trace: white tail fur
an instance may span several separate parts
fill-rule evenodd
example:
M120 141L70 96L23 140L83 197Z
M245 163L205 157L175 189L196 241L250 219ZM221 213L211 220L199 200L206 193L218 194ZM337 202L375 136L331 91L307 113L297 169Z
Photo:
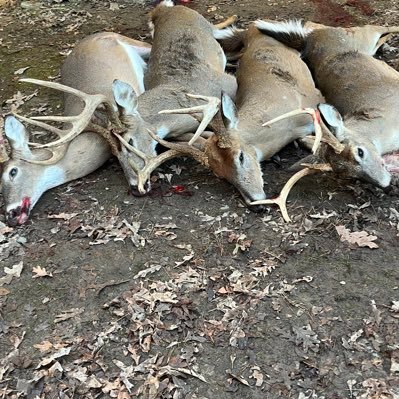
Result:
M265 31L279 33L293 34L301 36L305 38L312 32L312 29L308 28L304 26L301 20L291 20L279 22L270 22L262 20L258 20L255 22L255 26L262 31Z

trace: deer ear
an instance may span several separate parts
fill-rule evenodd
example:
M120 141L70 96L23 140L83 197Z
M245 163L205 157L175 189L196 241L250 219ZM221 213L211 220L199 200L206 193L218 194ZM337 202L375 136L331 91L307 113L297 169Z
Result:
M118 106L124 114L131 115L137 114L137 109L138 105L137 96L133 88L129 84L117 79L113 81L112 89L114 98Z
M343 120L341 115L335 107L329 104L323 103L317 106L324 123L327 127L337 138L341 143L345 138L344 130L344 125Z
M224 124L226 128L231 129L236 129L237 127L238 121L237 110L235 105L233 101L230 96L223 92L222 94L221 105L221 111Z
M18 152L23 158L28 159L32 158L32 154L30 150L28 145L29 137L28 133L23 124L17 119L13 116L7 116L5 119L4 128L4 132L8 139L13 153Z

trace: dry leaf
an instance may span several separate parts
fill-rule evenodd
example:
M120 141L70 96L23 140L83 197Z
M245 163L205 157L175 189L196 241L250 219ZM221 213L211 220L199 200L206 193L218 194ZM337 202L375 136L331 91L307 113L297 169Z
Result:
M28 67L23 67L25 68L21 68L15 71L14 74L15 75L21 75L28 69L30 68Z
M39 349L40 352L46 352L53 348L53 344L51 342L47 341L43 341L42 343L32 345L36 348Z
M380 248L374 241L379 237L370 235L365 231L357 232L351 232L345 226L341 225L335 227L337 232L339 235L342 242L346 241L351 244L355 244L360 247L368 247L372 249Z
M111 11L115 11L120 9L118 3L112 2L110 2L109 8Z
M69 354L71 350L71 347L66 347L68 348L61 348L60 350L49 357L48 358L44 358L38 365L36 368L37 369L41 367L45 366L51 363L55 360Z
M53 277L53 276L51 272L49 274L46 270L46 269L39 266L35 267L33 267L32 272L35 274L31 277L33 278L48 277Z
M247 380L243 377L233 373L231 370L227 370L227 372L231 377L239 382L244 385L245 385L249 387L250 385Z
M163 267L160 265L151 265L151 266L138 272L133 278L134 279L141 278L145 278L148 274L152 274L161 269Z
M84 308L74 308L69 310L68 310L56 316L54 320L54 323L58 323L69 319L74 317L84 312Z
M14 265L10 268L6 267L5 266L4 271L7 275L1 278L0 279L0 287L5 284L10 284L10 283L14 277L19 278L21 274L23 267L23 261L20 261L20 262Z
M260 387L262 386L264 381L264 377L259 367L258 366L254 366L250 369L252 370L252 375L249 377L256 380L255 385L256 387Z
M62 219L66 221L67 221L78 215L78 213L59 213L61 214L56 214L48 215L48 219Z

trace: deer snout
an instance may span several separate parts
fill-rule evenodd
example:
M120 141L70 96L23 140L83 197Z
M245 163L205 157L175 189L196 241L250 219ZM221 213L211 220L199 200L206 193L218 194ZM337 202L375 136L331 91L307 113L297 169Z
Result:
M13 227L19 225L21 225L27 222L31 208L31 199L28 197L24 197L20 205L16 206L11 205L12 208L6 213L6 220L8 224L8 225Z
M136 197L142 197L146 195L151 189L151 184L149 180L147 180L144 184L144 192L140 191L138 185L131 184L130 187L131 194Z
M6 220L8 225L12 227L13 227L24 224L28 219L28 213L24 211L22 207L18 205L18 207L11 210L6 214Z
M248 205L248 209L253 212L257 213L261 213L265 212L267 208L266 207L265 205Z

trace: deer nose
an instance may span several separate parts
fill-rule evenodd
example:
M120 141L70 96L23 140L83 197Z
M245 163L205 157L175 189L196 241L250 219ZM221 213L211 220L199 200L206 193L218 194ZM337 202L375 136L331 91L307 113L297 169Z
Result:
M18 219L21 214L21 207L17 207L17 208L10 210L6 215L6 220L8 225L12 227L14 227L18 225L19 224Z
M151 185L149 181L147 180L144 185L145 193L143 194L138 190L138 186L136 185L131 184L130 186L130 190L133 196L137 197L141 197L146 195L150 190L151 189Z
M262 213L266 211L267 207L264 205L248 205L248 209L253 212L258 213Z

